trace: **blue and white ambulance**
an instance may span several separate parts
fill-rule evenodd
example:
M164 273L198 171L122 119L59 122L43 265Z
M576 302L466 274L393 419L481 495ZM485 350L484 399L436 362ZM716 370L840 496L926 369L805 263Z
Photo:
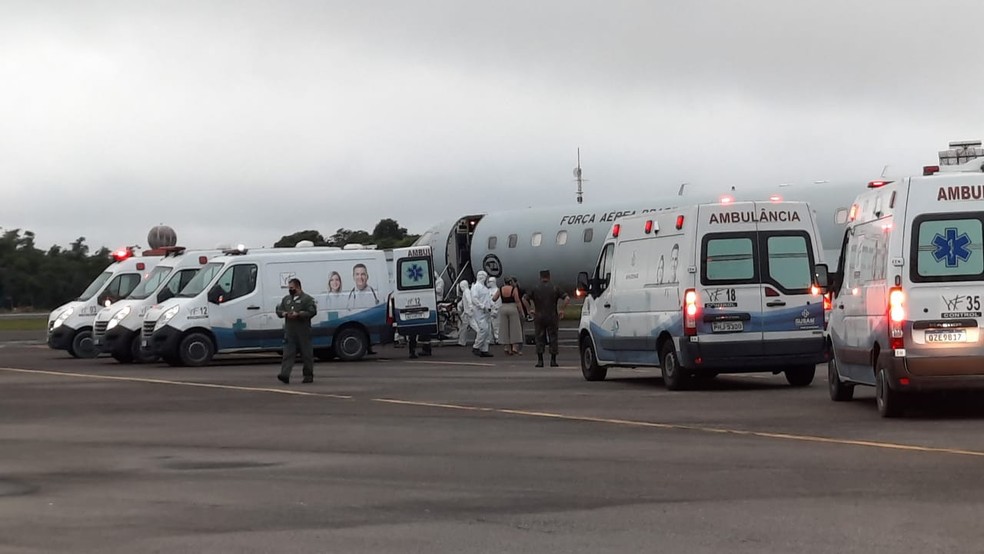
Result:
M620 219L611 229L593 272L579 274L578 287L587 294L578 329L582 371L587 380L603 380L610 367L660 367L665 385L672 390L687 388L696 377L713 377L720 373L783 372L791 386L807 386L813 381L816 364L826 361L825 306L822 288L826 281L826 267L820 263L822 250L814 214L806 202L728 202L672 208Z
M158 250L164 251L164 257L125 299L103 308L97 313L93 328L93 343L100 352L109 354L120 363L143 362L152 360L141 349L141 336L144 318L150 308L175 296L189 283L208 260L223 253L218 250L189 251L183 247L165 247Z
M831 400L851 401L855 385L874 386L878 410L884 417L902 416L914 395L936 390L984 389L984 218L984 149L979 141L951 142L950 149L940 152L940 165L924 167L923 174L892 181L876 180L854 200L841 249L839 271L832 277L833 307L829 329L833 356L828 365Z
M161 259L162 252L148 250L137 256L136 248L120 248L112 253L113 262L91 282L78 298L55 309L49 314L47 342L50 348L67 351L73 356L79 358L92 358L98 356L99 352L93 341L93 327L95 319L101 309L127 297L153 269Z
M276 316L276 308L286 294L290 279L300 279L303 290L314 298L319 308L312 322L312 340L317 357L324 359L359 360L369 352L371 345L390 342L394 333L436 333L437 320L433 262L429 246L393 250L391 261L383 250L354 250L311 247L230 251L211 259L176 297L150 309L143 322L142 346L172 365L202 366L209 364L214 355L222 353L277 351L283 347L283 321Z

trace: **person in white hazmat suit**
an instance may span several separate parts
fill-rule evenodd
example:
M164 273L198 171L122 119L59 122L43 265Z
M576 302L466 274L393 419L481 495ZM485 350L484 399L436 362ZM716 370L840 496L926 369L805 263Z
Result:
M492 305L490 317L491 335L491 343L495 345L499 345L499 312L502 305L502 301L498 294L499 290L496 277L490 277L488 281L488 287L492 296Z
M460 317L460 321L458 329L458 344L463 347L466 346L469 340L469 331L473 330L472 313L472 298L468 281L462 280L459 284L459 293L460 297L457 306Z
M491 340L491 328L492 294L486 283L489 275L484 271L479 271L475 283L471 288L472 303L473 305L472 318L476 328L476 337L472 351L475 355L482 357L490 357L494 356L488 351Z

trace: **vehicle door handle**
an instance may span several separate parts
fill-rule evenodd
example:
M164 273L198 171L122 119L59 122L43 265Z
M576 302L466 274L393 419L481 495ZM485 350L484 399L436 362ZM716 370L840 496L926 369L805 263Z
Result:
M785 306L787 302L780 300L775 300L777 301L772 301L765 304L769 307L776 307Z
M603 305L605 306L603 307L607 308L611 308L611 304L609 303L607 303Z
M248 305L247 310L258 310L261 308L258 306L249 306Z

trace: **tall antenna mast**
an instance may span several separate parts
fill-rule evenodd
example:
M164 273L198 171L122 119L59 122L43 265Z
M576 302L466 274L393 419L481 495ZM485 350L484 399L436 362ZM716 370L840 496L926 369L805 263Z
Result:
M580 164L580 150L578 147L577 152L577 165L573 172L575 178L577 183L577 190L576 195L577 203L580 204L583 202L583 190L582 186L583 182L589 181L586 179L582 179L582 170Z

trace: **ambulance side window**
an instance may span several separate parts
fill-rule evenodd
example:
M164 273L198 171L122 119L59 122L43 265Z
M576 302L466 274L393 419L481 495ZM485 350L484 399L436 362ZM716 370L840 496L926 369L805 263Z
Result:
M227 269L219 279L217 285L221 290L221 294L224 303L246 295L254 291L256 286L257 274L257 266L252 264L247 264L243 265L236 265Z
M984 217L979 213L947 213L924 215L916 218L913 223L913 228L910 276L914 282L932 282L977 281L984 278Z
M611 278L612 269L614 258L614 244L607 244L604 249L596 271L599 282L599 289L603 291L607 288Z

